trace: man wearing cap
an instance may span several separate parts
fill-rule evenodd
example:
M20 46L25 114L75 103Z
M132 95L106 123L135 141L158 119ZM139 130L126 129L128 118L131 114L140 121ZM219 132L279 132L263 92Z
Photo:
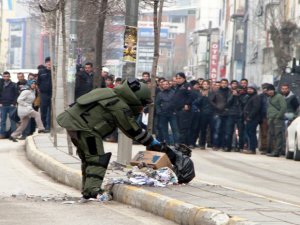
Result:
M102 88L106 88L106 84L105 79L108 77L109 73L109 69L107 67L103 67L102 70L99 81L99 87Z
M267 154L268 148L268 129L267 110L268 103L267 86L270 84L266 83L264 83L261 85L262 89L262 93L259 94L260 99L259 99L261 106L260 114L259 127L259 146L258 146L261 153L262 154Z
M267 94L269 97L267 109L268 127L269 125L268 136L268 149L271 153L267 154L267 156L274 157L279 157L284 150L285 143L284 134L285 129L284 122L284 116L286 112L287 108L286 102L283 96L275 91L275 86L271 84L266 87L267 91ZM273 144L273 140L274 142L274 148L272 148Z

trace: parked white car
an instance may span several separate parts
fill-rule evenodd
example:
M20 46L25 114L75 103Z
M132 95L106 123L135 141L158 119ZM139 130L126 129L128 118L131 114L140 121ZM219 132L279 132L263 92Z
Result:
M293 159L296 161L300 161L300 116L299 116L288 126L286 134L286 158L289 159Z

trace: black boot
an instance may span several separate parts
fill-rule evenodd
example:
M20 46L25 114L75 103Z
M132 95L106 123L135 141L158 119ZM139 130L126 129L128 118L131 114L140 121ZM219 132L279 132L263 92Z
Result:
M267 156L272 157L278 157L281 155L279 153L273 152L272 153L268 153Z
M14 142L18 142L17 139L11 136L10 135L9 140L10 140Z

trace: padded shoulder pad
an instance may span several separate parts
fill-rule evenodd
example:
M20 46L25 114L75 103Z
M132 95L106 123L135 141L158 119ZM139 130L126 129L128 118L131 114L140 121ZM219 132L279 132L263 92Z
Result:
M78 98L76 102L80 105L86 105L91 103L96 102L103 100L112 98L117 96L112 89L108 88L97 88L82 96Z

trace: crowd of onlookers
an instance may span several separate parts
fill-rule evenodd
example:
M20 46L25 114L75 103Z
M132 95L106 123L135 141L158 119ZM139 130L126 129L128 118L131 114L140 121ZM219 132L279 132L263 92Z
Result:
M192 148L198 147L204 149L210 147L214 150L221 150L226 152L235 151L250 154L255 154L258 147L262 154L276 157L285 153L285 130L288 124L297 116L299 104L297 97L290 91L288 83L281 85L276 92L274 85L266 83L262 84L260 88L253 84L249 84L247 79L229 81L225 78L219 81L205 80L201 78L188 82L184 73L180 72L170 79L160 77L155 80L156 89L154 121L154 133L159 141L172 145L185 144ZM45 65L39 66L39 74L31 74L25 79L24 74L18 73L18 83L11 82L9 72L4 72L0 81L0 103L1 123L0 138L9 138L14 141L21 135L24 139L38 127L39 132L46 132L50 131L51 99L52 94L51 65L50 58L46 58ZM96 86L94 81L95 75L92 63L87 63L82 67L78 67L75 82L75 100L95 88L113 88L122 82L122 78L116 78L110 74L108 68L103 67L99 78L99 82ZM148 121L148 110L147 107L137 119L138 123L146 129ZM149 72L144 72L140 81L152 86ZM117 131L105 139L111 141L117 141ZM10 121L10 128L7 132L6 120L9 115ZM20 119L18 129L15 124ZM259 126L259 135L256 133Z
M201 150L211 146L213 150L221 150L226 152L235 151L250 154L255 154L258 147L260 152L269 156L277 157L285 153L285 131L289 123L297 116L299 104L297 97L291 92L288 84L282 84L277 92L273 84L263 83L259 89L255 84L249 84L247 79L228 81L226 78L216 82L209 80L200 79L187 82L186 78L184 73L177 73L172 80L167 80L163 78L158 78L155 105L155 132L159 140L167 142L169 144L183 143L192 148L199 147ZM259 126L259 136L257 132Z
M7 71L3 72L2 77L0 80L0 139L8 138L16 143L17 138L24 139L28 136L34 133L37 127L40 133L46 133L50 131L51 115L52 80L51 75L51 60L48 56L45 60L45 64L38 66L38 74L29 73L27 77L21 72L17 74L18 82L13 82L11 79L11 74Z

